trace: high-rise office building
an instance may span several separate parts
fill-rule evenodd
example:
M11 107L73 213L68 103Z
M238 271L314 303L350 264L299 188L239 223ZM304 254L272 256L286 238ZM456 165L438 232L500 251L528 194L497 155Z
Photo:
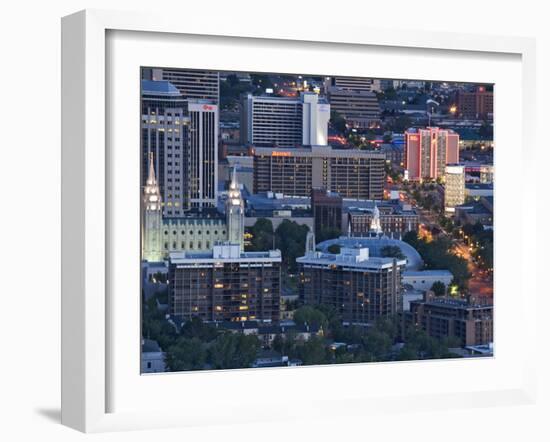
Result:
M447 165L445 169L445 180L444 203L446 212L454 213L455 207L464 204L465 200L465 171L464 166L456 164L451 165Z
M215 207L217 202L218 162L218 137L219 117L218 106L202 100L189 100L188 108L189 122L189 192L190 206L199 208L210 207Z
M325 83L325 87L329 88L333 87L344 90L362 91L371 92L373 85L373 78L357 77L328 77L328 79Z
M155 81L163 80L171 83L177 88L184 99L204 100L209 100L215 104L219 104L219 71L184 69L158 68L144 68L142 73L143 78Z
M323 147L318 147L287 149L257 148L253 149L254 162L254 193L266 192L270 191L290 196L310 196L311 188L323 188L340 195L344 198L369 199L382 199L385 179L385 154L360 150L333 149L329 146Z
M261 252L242 252L239 244L223 243L214 246L212 251L199 253L186 252L170 254L169 275L169 302L171 315L185 320L196 316L205 321L242 321L251 320L274 321L279 320L281 285L281 253L277 250Z
M187 114L187 103L176 88L170 83L166 81L157 81L141 80L141 95L142 99L141 110L142 117L141 122L141 185L145 187L148 175L150 154L154 156L156 176L162 198L162 209L165 216L181 216L190 207L188 181L188 165L189 121Z
M380 317L391 315L402 311L403 291L401 280L401 275L406 263L405 259L370 257L368 248L342 248L339 254L316 252L314 244L308 237L306 255L297 259L300 270L300 293L304 304L320 305L320 304L332 306L341 316L344 321L352 323L371 323Z
M366 90L345 89L337 87L330 87L328 90L328 97L332 110L337 112L344 117L349 125L359 128L368 128L380 121L380 109L377 97L374 93Z
M405 132L405 172L408 179L418 181L425 179L435 179L439 177L443 177L445 172L445 165L459 162L459 135L451 130L436 128L438 127L429 127L425 129L410 129Z
M294 98L270 96L255 96L248 94L242 98L241 109L241 141L255 146L282 147L292 147L316 145L326 145L328 140L328 122L330 118L330 106L323 98L312 92L305 92L298 98Z

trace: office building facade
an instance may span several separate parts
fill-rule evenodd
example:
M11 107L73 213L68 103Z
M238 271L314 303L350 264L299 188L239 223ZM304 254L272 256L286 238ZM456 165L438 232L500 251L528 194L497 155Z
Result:
M330 118L330 105L315 93L305 92L298 98L294 98L270 96L255 96L248 94L242 98L241 107L241 142L257 146L276 147L294 147L316 145L326 145L328 140L328 122Z
M176 217L181 216L190 207L188 182L189 128L190 121L187 115L187 103L176 88L170 83L166 81L154 81L142 80L141 85L142 104L141 109L141 185L145 187L148 175L150 154L154 157L156 177L162 199L162 207L163 215Z
M435 127L429 127L425 129L409 129L405 134L405 172L407 179L415 181L421 181L427 179L435 179L444 177L445 169L446 165L452 163L458 163L459 159L459 135L451 130L442 129Z
M200 101L189 101L188 108L189 122L189 196L190 206L199 208L210 207L215 207L217 202L218 164L218 142L219 110L217 105L202 100Z
M419 215L410 205L380 202L376 204L376 208L379 212L380 226L383 233L391 237L400 237L410 231L418 232L419 220ZM350 236L367 237L371 229L371 224L374 218L374 208L372 209L353 209L348 211L347 218L347 223L351 229Z
M493 113L493 92L487 90L486 86L478 86L472 91L458 90L456 96L458 115L462 117L471 118L483 118L492 117Z
M169 292L170 314L183 320L199 317L204 321L245 321L249 320L270 321L278 321L280 312L281 274L281 253L277 250L262 252L242 252L239 244L223 243L214 246L212 251L201 253L180 252L170 254L169 275Z
M325 86L327 89L333 87L339 89L345 90L360 91L370 92L373 90L373 86L374 80L370 78L362 77L329 77L325 82Z
M342 248L339 254L324 253L315 251L314 244L308 243L309 247L305 256L297 259L300 270L300 295L305 305L315 305L322 304L332 306L341 316L344 322L355 323L372 323L378 318L388 316L402 311L403 291L401 280L401 275L407 261L391 258L369 257L369 248Z
M155 81L168 81L176 87L184 99L201 100L208 100L219 105L219 72L215 71L186 69L158 68L143 68L143 78Z
M336 87L330 87L328 90L328 97L332 110L337 112L345 118L348 125L357 128L369 128L376 124L380 121L380 108L377 97L373 92L362 90L343 89Z
M310 196L311 188L324 188L331 192L337 193L344 198L369 199L383 199L385 172L385 155L381 153L356 150L342 150L329 147L314 146L310 148L285 149L253 148L254 162L254 193L273 192L291 196Z
M342 197L338 194L329 192L324 189L318 188L313 188L311 191L311 208L313 213L314 223L314 230L318 239L323 230L341 231L342 223L342 218L343 202Z
M464 166L456 164L452 165L447 165L445 169L445 179L444 202L445 211L449 213L454 213L455 207L464 204L465 200L465 171Z
M465 301L445 298L441 299L435 298L428 293L425 300L415 300L410 302L410 312L405 315L406 323L410 326L418 327L427 332L429 336L436 338L444 338L453 337L459 339L462 346L480 345L493 343L493 306L472 304Z

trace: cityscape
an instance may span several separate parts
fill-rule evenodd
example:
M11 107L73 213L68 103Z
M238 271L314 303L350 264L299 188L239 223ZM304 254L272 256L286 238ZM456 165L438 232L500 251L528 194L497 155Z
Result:
M170 372L485 357L493 357L493 192L494 188L493 85L436 81L145 67L141 68L141 318L141 374Z

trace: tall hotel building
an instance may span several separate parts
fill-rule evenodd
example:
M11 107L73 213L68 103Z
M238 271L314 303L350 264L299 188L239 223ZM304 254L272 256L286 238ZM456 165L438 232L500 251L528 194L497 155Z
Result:
M144 68L142 75L144 79L159 81L159 80L168 81L176 87L180 92L184 99L190 99L209 100L216 104L219 104L219 72L215 71L183 69L159 68Z
M261 147L292 147L318 145L326 145L328 138L328 122L330 118L330 105L316 94L311 92L305 92L298 98L267 96L255 96L248 94L242 98L241 117L241 141Z
M141 115L141 185L145 187L150 167L149 162L152 153L155 162L154 166L163 204L162 208L164 216L180 216L190 207L188 181L188 143L190 121L187 115L187 103L178 90L170 83L166 81L157 81L141 80Z
M291 196L310 196L311 188L323 188L331 192L338 193L342 198L371 199L382 200L383 196L385 169L385 157L383 153L358 150L333 149L329 146L314 146L291 149L253 148L254 162L254 193L266 192L270 191Z
M242 252L240 243L224 243L215 245L210 252L183 252L170 254L169 273L169 299L171 315L186 320L196 316L205 321L244 321L249 320L278 321L280 312L281 276L281 253L277 250L261 252Z
M371 323L380 317L391 315L402 311L403 291L401 280L402 272L406 264L406 260L390 258L369 257L369 248L342 248L339 254L316 252L311 236L308 238L306 255L297 259L300 270L300 293L304 304L318 305L322 304L332 306L341 316L343 321L353 323Z
M446 165L452 163L458 163L459 159L459 135L451 130L447 130L434 127L429 127L425 129L409 129L405 134L405 172L406 176L409 180L420 181L424 179L436 179L444 176Z
M218 172L217 168L218 158L218 138L219 116L218 106L203 100L189 100L188 113L190 122L189 137L189 186L190 206L199 208L216 207Z

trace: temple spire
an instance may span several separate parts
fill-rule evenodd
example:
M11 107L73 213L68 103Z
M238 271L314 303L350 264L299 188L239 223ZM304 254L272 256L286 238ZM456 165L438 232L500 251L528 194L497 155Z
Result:
M371 221L370 230L376 234L377 235L383 233L381 225L380 216L380 212L375 201L373 212L373 217Z
M230 189L232 190L236 190L239 188L239 184L237 180L237 168L235 164L232 168L231 180L230 185Z
M229 186L228 197L226 201L226 219L228 234L228 241L231 243L239 243L242 251L244 251L244 209L245 205L237 178L236 169L234 165L231 176L231 181Z
M156 177L154 167L154 156L153 152L149 152L149 168L147 181L147 185L151 186L156 184Z
M315 253L316 244L315 243L315 236L314 232L310 230L307 234L306 239L306 255L310 256Z

